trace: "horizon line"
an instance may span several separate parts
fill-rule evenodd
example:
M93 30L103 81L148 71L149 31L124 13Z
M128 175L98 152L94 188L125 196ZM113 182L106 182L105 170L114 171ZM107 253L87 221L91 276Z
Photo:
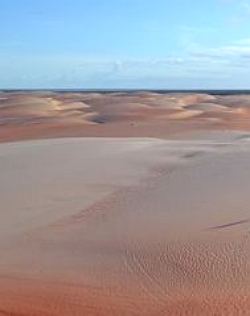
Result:
M152 89L146 88L147 89L139 88L94 88L90 89L80 88L7 88L1 89L0 87L0 93L17 92L56 92L60 93L75 92L81 92L86 93L97 92L102 93L123 92L127 93L132 92L145 92L168 93L200 93L217 94L221 95L232 94L250 94L250 88L246 89L240 88L242 89L232 89L228 88L222 89L155 89L157 88Z

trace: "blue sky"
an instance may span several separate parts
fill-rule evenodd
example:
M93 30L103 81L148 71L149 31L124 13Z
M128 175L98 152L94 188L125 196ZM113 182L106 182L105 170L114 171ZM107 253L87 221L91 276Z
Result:
M0 0L0 88L139 88L200 89L250 88L250 0L119 0Z

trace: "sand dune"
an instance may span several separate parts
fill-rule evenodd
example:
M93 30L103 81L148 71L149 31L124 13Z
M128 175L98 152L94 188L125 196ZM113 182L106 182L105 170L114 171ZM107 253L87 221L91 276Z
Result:
M250 95L240 95L226 96L189 93L176 93L164 94L147 92L113 93L66 93L49 92L17 93L0 93L0 141L8 141L20 139L26 139L73 136L138 137L151 137L166 138L175 137L181 134L198 130L249 130L250 106Z
M68 138L0 144L0 196L1 202L0 225L0 249L1 253L0 278L0 315L149 315L247 315L250 309L249 266L249 178L250 135L246 132L203 132L183 140L163 140L148 138Z
M250 95L226 96L190 93L176 93L164 94L148 92L77 93L69 92L38 91L34 92L0 92L0 198L1 202L0 223L0 315L17 316L55 316L90 315L94 316L223 315L248 315L250 310L249 264L250 242L249 236L250 136Z

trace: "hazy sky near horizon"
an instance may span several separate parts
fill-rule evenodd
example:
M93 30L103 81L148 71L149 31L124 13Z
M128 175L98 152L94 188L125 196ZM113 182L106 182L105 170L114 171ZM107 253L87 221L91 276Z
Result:
M139 88L200 89L250 88L250 0L138 0L0 0L0 88Z

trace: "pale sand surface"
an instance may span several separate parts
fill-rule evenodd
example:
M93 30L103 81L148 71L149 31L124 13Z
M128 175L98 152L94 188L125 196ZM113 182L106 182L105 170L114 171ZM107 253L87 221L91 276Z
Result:
M0 315L28 316L33 315L149 315L250 315L249 237L250 173L249 163L250 151L250 135L246 132L197 132L183 140L163 140L148 138L71 138L15 142L0 145L0 199L1 203L0 222Z

